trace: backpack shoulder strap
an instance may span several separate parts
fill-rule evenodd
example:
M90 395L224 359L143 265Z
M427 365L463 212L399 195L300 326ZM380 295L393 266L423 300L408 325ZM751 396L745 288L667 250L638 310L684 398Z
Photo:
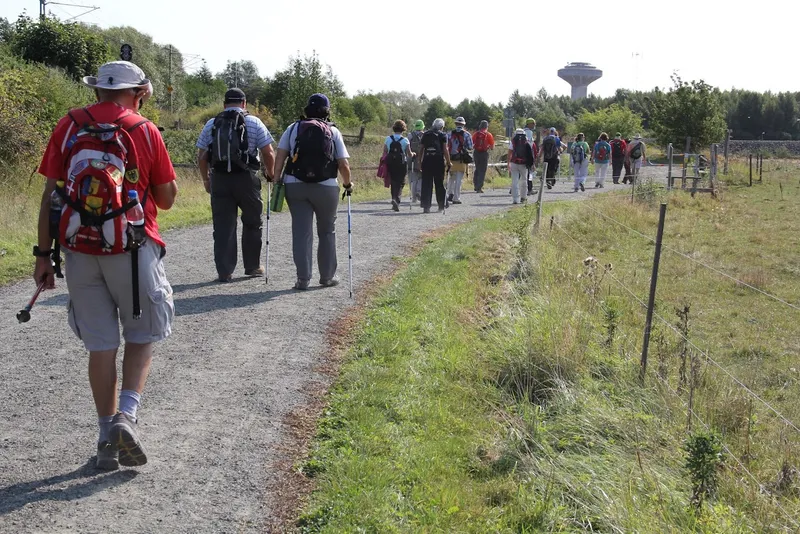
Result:
M89 109L85 108L80 108L74 109L68 112L68 115L78 128L81 128L85 126L95 122L94 118L88 110Z

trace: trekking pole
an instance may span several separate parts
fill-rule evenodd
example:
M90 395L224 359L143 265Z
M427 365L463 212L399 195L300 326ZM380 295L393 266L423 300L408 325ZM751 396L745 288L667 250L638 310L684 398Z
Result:
M21 310L17 313L16 317L19 323L25 323L29 321L31 317L30 313L36 301L41 293L44 289L46 278L43 278L41 282L38 285L36 290L34 294L27 305Z
M269 268L270 246L270 226L271 204L271 182L268 181L267 209L266 214L266 248L265 271L265 284L268 284L269 278Z
M348 203L348 247L349 269L350 298L353 299L353 272L352 239L352 226L351 203L351 195L348 191L347 195Z

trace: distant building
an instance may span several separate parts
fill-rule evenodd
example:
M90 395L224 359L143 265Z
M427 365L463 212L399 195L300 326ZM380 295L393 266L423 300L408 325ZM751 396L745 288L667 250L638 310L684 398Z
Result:
M569 83L572 87L571 98L574 100L587 97L588 85L602 77L603 72L589 63L579 62L573 62L568 64L563 68L558 71L558 76Z

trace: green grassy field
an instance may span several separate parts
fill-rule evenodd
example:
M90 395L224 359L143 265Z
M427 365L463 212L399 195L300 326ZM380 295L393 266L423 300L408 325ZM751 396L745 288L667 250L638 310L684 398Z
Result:
M800 423L799 312L671 252L679 251L798 306L800 285L796 283L800 193L794 163L771 169L763 184L746 188L741 166L735 165L720 198L654 191L636 203L610 194L581 204L547 205L545 221L554 216L553 230L547 223L537 235L530 234L531 208L467 225L429 244L371 305L331 394L308 459L298 466L317 486L295 526L302 532L796 532L800 508L798 433L785 422ZM654 237L659 203L668 202L665 242L656 313L672 326L680 322L675 309L689 307L688 339L703 350L688 354L685 384L681 382L682 339L657 319L644 385L637 379L645 311L633 295L646 301L653 251L652 242L636 233ZM691 503L694 486L686 466L685 442L707 425L725 446L719 465L707 456L702 463L717 476L718 490L696 509ZM752 395L704 357L705 353L752 391ZM589 253L599 259L596 268L584 263ZM784 417L786 422L756 399L756 394ZM688 402L695 413L689 430ZM599 214L624 222L626 229Z
M33 264L31 249L36 239L36 219L38 215L43 179L37 174L28 182L29 171L20 170L17 174L18 178L10 183L0 185L0 205L4 207L0 212L0 285L28 276L32 272ZM178 178L179 194L173 209L159 213L159 223L162 231L199 224L205 224L211 221L209 198L195 169L178 168ZM355 185L354 202L389 198L389 192L375 176L375 171L357 169L352 172ZM352 167L377 166L382 150L381 141L368 139L365 143L349 147ZM510 182L491 170L489 180L494 180L496 186L505 187ZM266 185L263 189L266 198Z

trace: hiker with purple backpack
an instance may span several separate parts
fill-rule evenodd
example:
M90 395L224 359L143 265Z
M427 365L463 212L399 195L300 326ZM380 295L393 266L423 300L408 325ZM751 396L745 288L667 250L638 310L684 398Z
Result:
M313 220L317 219L319 284L325 287L338 286L335 225L340 193L337 177L341 173L345 194L350 195L352 191L351 175L348 160L349 156L340 132L333 123L329 122L330 102L324 94L313 94L304 110L304 117L289 126L283 134L279 143L275 164L274 176L280 176L283 170L287 201L292 219L293 256L298 277L293 289L302 290L308 289L312 275Z

